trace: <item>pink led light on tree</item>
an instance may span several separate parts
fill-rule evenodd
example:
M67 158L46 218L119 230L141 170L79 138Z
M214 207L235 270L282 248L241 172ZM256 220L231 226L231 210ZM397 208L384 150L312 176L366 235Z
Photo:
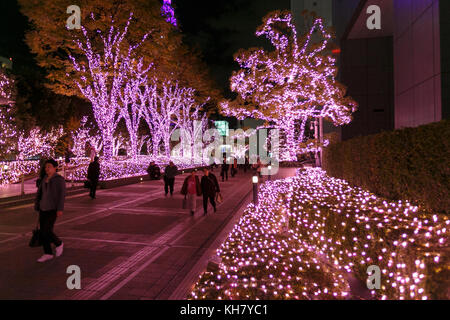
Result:
M176 114L177 121L177 125L180 129L180 136L183 149L183 157L190 158L190 163L201 162L203 141L203 133L206 132L208 125L208 120L206 114L201 113L204 104L197 103L195 99L195 90L191 88L185 88L183 93L184 97L181 105ZM210 99L208 98L205 103Z
M16 94L16 90L15 81L12 75L8 74L6 70L2 68L0 68L0 105L3 105L10 106L14 104L14 102Z
M144 118L148 125L152 134L153 156L159 155L161 142L164 147L164 154L166 157L170 157L170 145L171 137L174 132L179 126L177 116L180 108L183 104L185 97L186 88L180 87L177 82L170 81L163 81L159 86L155 78L152 85L147 85L145 91L148 100L143 111Z
M44 132L39 128L35 126L28 134L20 133L17 144L17 160L23 160L38 155L48 157L54 157L55 153L55 148L60 137L63 137L64 131L62 127L52 129L50 132Z
M220 104L223 113L241 119L248 117L264 120L272 123L284 133L284 152L281 156L281 160L295 160L299 144L303 141L306 122L309 118L329 118L336 126L351 122L351 113L356 110L356 103L350 98L345 96L346 88L335 80L336 71L334 58L328 54L327 49L331 36L325 29L321 19L316 19L309 33L299 39L291 15L288 11L276 11L267 15L264 19L264 23L256 32L257 36L265 35L276 49L271 53L259 48L254 48L247 50L240 50L234 57L241 67L240 71L234 72L230 80L231 84L231 90L238 93L239 97L234 101L225 101ZM322 40L315 44L310 40L315 31L319 31ZM300 122L299 138L295 134L296 120Z
M75 42L82 51L85 59L84 61L76 61L75 57L70 57L77 72L81 73L81 81L76 81L77 85L84 96L91 101L95 119L102 136L103 144L103 153L106 160L110 159L113 154L113 138L114 132L123 114L120 109L122 102L120 97L123 93L122 90L129 80L131 70L129 69L134 67L133 52L147 37L146 35L138 45L130 45L125 49L124 39L128 31L128 28L133 14L131 14L122 33L112 25L106 37L99 30L97 35L101 38L103 45L102 51L94 49L89 35L84 27L81 28L85 39L85 41L76 40Z
M102 140L100 135L92 128L92 123L90 126L88 123L88 117L84 116L80 121L80 127L76 131L71 134L73 143L72 151L78 159L79 158L85 157L86 153L86 146L90 147L91 146L95 148L97 155L101 151L102 147Z
M122 103L119 107L120 115L124 120L129 134L130 156L134 158L136 157L140 150L139 146L138 135L140 124L143 117L143 111L145 108L149 98L141 91L146 89L145 88L147 81L147 73L151 67L151 65L147 68L143 70L143 61L141 58L138 62L131 60L130 63L130 76L120 96Z
M13 119L10 115L10 110L5 108L0 110L0 158L3 158L4 155L11 153L14 149L17 142L17 133L15 128L13 124Z
M174 26L176 27L177 26L177 22L175 17L175 13L173 8L172 5L172 0L163 0L163 6L161 7L161 11L162 15L166 17L166 21L170 23Z

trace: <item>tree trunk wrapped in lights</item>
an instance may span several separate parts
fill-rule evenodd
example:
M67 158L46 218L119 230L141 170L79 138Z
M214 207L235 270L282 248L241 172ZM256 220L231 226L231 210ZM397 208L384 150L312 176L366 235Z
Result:
M129 70L130 76L120 96L122 103L119 107L121 117L124 119L129 135L130 153L129 155L134 158L137 156L140 150L138 147L138 136L140 124L143 117L143 111L148 101L147 97L142 93L141 88L144 87L147 82L147 73L151 67L151 64L147 69L143 69L143 61L141 58L138 62L131 60Z
M206 114L201 114L203 104L198 104L195 99L195 90L191 88L184 88L184 98L182 99L182 103L176 114L177 124L181 132L180 136L183 149L183 157L190 158L191 163L198 163L202 161L203 133L207 130L208 122Z
M153 154L155 156L159 155L161 141L164 148L164 154L166 157L170 157L170 145L171 137L175 130L179 127L177 115L181 106L183 105L187 89L179 86L177 82L166 81L159 85L156 85L157 81L154 81L155 85L147 85L145 91L148 98L146 106L143 112L145 120L149 126L152 134Z
M321 19L316 19L309 33L299 39L290 13L286 11L276 11L267 15L264 19L264 23L256 32L257 36L265 35L276 49L272 53L260 48L254 48L247 50L241 50L235 55L235 59L243 69L233 73L231 80L231 90L239 94L238 98L234 101L225 101L221 103L222 112L229 116L235 116L239 118L251 117L274 123L276 127L284 131L285 141L284 160L295 160L299 144L303 139L303 132L300 132L299 140L295 138L295 119L301 119L303 129L308 118L327 118L337 125L348 124L351 120L351 115L356 109L356 103L350 98L345 96L346 88L335 80L337 71L334 65L336 60L328 54L327 49L331 36L325 29ZM321 39L317 44L310 40L315 31L319 31Z
M135 64L132 56L134 50L146 39L146 35L138 45L128 45L127 53L123 54L124 39L128 31L128 27L132 17L130 13L130 17L123 31L116 30L115 26L111 26L107 35L103 35L99 30L98 33L103 42L103 46L102 50L96 50L94 49L87 31L83 26L82 31L86 41L83 43L79 40L75 41L84 54L86 61L78 62L74 57L70 57L76 71L82 74L81 81L76 80L76 83L84 96L91 101L95 119L101 133L103 141L103 153L106 160L110 159L113 154L113 138L114 132L120 120L124 114L121 108L122 104L121 97L123 93L122 90L129 80L130 74L134 74L131 69Z

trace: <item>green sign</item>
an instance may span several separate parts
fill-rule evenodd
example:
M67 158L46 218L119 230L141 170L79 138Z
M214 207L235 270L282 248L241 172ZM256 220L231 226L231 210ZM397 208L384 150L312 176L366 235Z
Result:
M221 136L228 136L229 132L229 125L227 121L215 121L215 125Z

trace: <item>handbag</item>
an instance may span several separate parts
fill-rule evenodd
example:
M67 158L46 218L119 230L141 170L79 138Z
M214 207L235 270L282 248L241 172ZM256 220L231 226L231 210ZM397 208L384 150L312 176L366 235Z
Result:
M38 247L42 245L42 241L41 232L38 225L39 223L39 219L35 229L33 230L32 231L32 236L29 242L29 246L32 247Z
M182 209L187 209L187 197L186 194L182 202Z
M84 182L84 188L89 189L91 188L91 182L88 180Z
M216 195L216 199L215 199L218 204L219 204L223 202L223 198L221 194L222 193L217 193Z

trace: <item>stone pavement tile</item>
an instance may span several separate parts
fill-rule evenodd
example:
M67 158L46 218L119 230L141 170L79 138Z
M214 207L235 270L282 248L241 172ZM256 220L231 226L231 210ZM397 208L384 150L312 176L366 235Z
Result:
M0 299L50 299L68 290L66 286L67 279L70 275L66 273L68 265L78 265L81 270L81 281L83 287L83 278L88 277L104 265L108 263L115 258L115 254L103 255L98 255L99 252L75 249L66 247L62 256L41 264L35 261L42 255L42 248L31 248L24 246L20 246L14 251L4 252L0 253Z
M165 197L138 204L140 205L137 206L141 208L144 207L158 208L175 209L182 209L182 205L183 197L175 197L177 196L172 197L168 196L167 198ZM201 197L197 197L197 208L200 208L202 205L202 201Z
M204 218L200 215L191 218L181 210L182 195L178 194L184 177L176 178L175 196L167 198L153 195L163 190L161 181L151 182L108 190L99 190L97 201L89 199L87 195L70 199L66 203L66 213L59 222L77 217L82 219L56 225L55 231L66 244L64 256L42 265L34 262L41 254L41 248L33 249L27 247L29 237L23 237L16 241L0 244L0 300L3 296L19 298L63 298L71 299L84 294L88 299L98 299L136 270L150 259L151 255L127 268L119 268L120 264L125 262L143 248L144 244L158 245L155 251L165 250L162 254L115 293L110 299L168 298L195 264L217 232L222 223L234 209L237 203L251 187L243 182L250 180L250 176L235 178L221 184L225 201L219 208L219 214ZM65 287L67 278L66 267L72 264L80 265L82 273L82 289L80 294ZM31 232L29 217L29 208L17 209L18 215L24 215L23 222L20 218L0 215L0 229L2 218L27 232ZM198 197L198 212L202 212L202 198ZM4 285L9 291L2 293ZM90 217L82 218L89 213ZM174 243L180 235L184 235ZM106 283L108 287L101 287Z
M126 214L114 214L86 224L77 226L72 229L82 230L119 233L122 234L141 234L152 235L161 232L169 227L169 226L178 221L177 217L154 216L144 215L135 215L131 216Z
M32 230L36 225L38 218L38 214L30 207L22 208L8 209L0 214L0 232L27 232ZM80 214L75 210L70 208L65 211L63 216L57 219L57 223L60 223L68 219L71 219L75 217Z
M150 195L154 194L156 192L164 190L160 187L154 186L143 186L131 185L129 186L121 187L120 192L131 193L137 193L141 195L145 194L146 193Z
M125 200L125 198L126 197L117 195L118 196L110 196L102 195L98 194L96 199L91 199L87 194L86 197L81 197L70 199L70 198L66 200L66 205L64 206L70 206L70 204L74 204L76 206L85 206L90 208L93 207L98 207L111 206L119 204Z
M0 234L0 241L2 241L8 239L9 239L15 236L14 234L8 235L4 234Z
M174 245L198 247L200 246L211 237L212 233L216 230L222 225L225 215L220 216L220 217L216 214L211 214L216 216L214 217L207 217L200 223L182 237L175 242ZM208 232L204 231L208 230Z

